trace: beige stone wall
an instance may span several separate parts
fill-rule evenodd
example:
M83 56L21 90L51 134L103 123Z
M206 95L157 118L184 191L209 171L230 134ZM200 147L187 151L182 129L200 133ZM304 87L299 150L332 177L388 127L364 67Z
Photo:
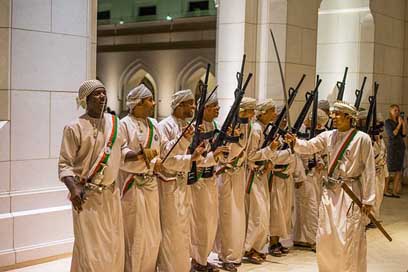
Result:
M254 73L254 77L246 94L256 97L259 101L271 97L279 103L283 103L283 94L279 70L269 29L273 29L285 75L286 89L297 84L303 73L308 75L299 93L291 113L292 119L295 118L304 100L304 92L313 88L315 77L315 62L317 27L317 10L320 0L297 1L293 0L222 0L218 8L217 51L216 59L217 67L216 77L222 91L222 105L226 108L221 110L221 114L225 115L233 98L233 92L236 87L235 73L239 70L243 52L247 54L247 73L250 71Z
M57 178L57 161L63 126L78 115L75 103L75 98L78 87L82 81L95 76L96 8L97 0L0 0L0 120L8 121L0 123L0 266L4 266L72 251L72 236L71 209L69 202L66 198L67 191Z
M370 3L370 8L374 17L375 27L374 62L374 80L379 82L380 86L379 91L379 111L383 113L387 119L389 105L393 103L400 104L403 102L403 110L407 111L407 103L402 99L407 96L404 93L404 86L403 82L404 70L404 48L406 47L404 41L405 14L406 6L406 1L402 0L387 1L385 0L372 0Z
M317 64L317 73L323 78L321 93L321 97L332 101L336 100L338 91L335 87L337 81L341 81L343 77L345 66L349 67L348 72L345 91L343 99L354 104L355 100L355 90L360 88L365 75L367 78L361 107L367 107L367 97L371 94L372 90L374 50L374 21L370 10L368 1L345 1L323 0L319 12L318 19Z

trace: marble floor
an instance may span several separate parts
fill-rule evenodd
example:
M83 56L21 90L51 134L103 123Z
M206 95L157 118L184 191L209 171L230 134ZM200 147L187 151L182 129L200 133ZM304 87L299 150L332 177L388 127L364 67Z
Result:
M388 242L377 229L370 229L367 234L368 242L368 272L408 272L408 189L406 186L401 199L385 198L382 209L382 218L384 226L393 238L393 242ZM243 264L239 269L239 272L264 272L268 271L281 272L285 271L308 272L317 271L315 254L312 252L294 248L289 255L279 258L268 256L267 262L262 265ZM68 272L70 267L70 258L65 258L55 261L13 270L10 271L17 272ZM217 259L213 254L212 259Z

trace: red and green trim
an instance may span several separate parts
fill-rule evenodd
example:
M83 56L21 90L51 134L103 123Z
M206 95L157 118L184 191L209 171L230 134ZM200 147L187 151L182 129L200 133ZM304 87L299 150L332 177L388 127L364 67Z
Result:
M135 182L134 177L134 175L130 175L130 177L128 179L125 183L122 193L122 197L124 196L126 192L130 190L133 186Z
M112 130L106 147L107 147L111 150L117 138L118 126L118 119L116 116L112 115ZM103 151L104 152L102 156L99 161L98 160L97 166L93 172L90 177L91 178L96 175L96 173L100 172L103 168L102 164L107 164L107 161L108 163L110 156L110 152L108 155L107 153Z
M146 148L151 148L152 146L153 139L154 133L154 128L152 120L149 118L147 118L148 127L149 127L148 135L147 139Z
M247 193L249 194L251 192L253 183L254 183L255 175L254 171L251 171L250 174L247 185L246 190Z
M273 176L273 172L271 171L268 176L268 186L270 193L272 189Z
M339 151L332 162L332 163L329 168L328 175L328 176L332 176L333 173L337 166L339 162L343 157L346 150L348 146L354 138L358 131L355 129L353 129L347 136L342 145Z

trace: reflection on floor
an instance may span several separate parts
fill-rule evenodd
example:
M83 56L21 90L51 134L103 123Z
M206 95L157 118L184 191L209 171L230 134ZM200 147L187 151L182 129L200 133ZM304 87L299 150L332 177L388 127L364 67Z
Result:
M407 188L405 188L405 194L403 194L401 199L389 198L385 198L382 210L382 218L384 226L393 238L392 244L386 240L378 230L372 229L368 231L368 271L373 272L403 272L408 271L408 198ZM276 272L286 271L307 272L317 271L316 258L313 252L298 249L294 248L289 255L279 258L268 256L267 262L262 265L243 264L239 269L240 272L248 271L255 272L273 271ZM63 259L39 265L13 270L15 272L68 272L70 267L70 258ZM216 260L216 256L212 254L212 259Z

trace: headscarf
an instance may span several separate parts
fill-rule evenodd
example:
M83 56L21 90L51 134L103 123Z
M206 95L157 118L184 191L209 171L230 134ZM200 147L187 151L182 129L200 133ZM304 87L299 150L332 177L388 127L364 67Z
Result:
M328 100L319 100L318 103L318 108L323 110L327 112L331 111L330 110L330 104Z
M191 90L189 89L185 90L181 90L173 94L172 98L171 107L173 111L179 106L182 102L190 100L194 100L194 96Z
M345 113L349 115L354 119L357 119L357 110L354 106L349 103L342 101L337 101L333 104L332 111L337 111Z
M317 125L320 126L325 126L329 119L329 116L327 115L325 111L319 108L317 111ZM308 120L311 121L313 116L312 117L313 113L314 112L310 112L308 116Z
M256 99L249 97L243 97L240 104L240 110L255 110L256 106Z
M207 93L205 106L207 106L213 104L218 103L218 99L217 94L215 91L214 93L210 94L212 93ZM199 99L198 104L202 103L201 102Z
M99 80L95 80L93 79L91 80L87 80L82 83L78 91L78 96L76 99L78 109L81 105L82 108L86 109L86 101L88 96L94 91L99 88L101 88L105 89L105 87Z
M361 120L363 119L367 119L368 115L368 110L366 109L360 108L362 109L359 109L357 114L357 118Z
M255 109L256 111L256 115L264 114L266 111L272 108L274 108L276 107L275 103L272 99L268 99L264 101L258 104L257 104Z
M140 84L140 85L130 91L127 96L127 100L126 104L130 111L132 111L136 105L140 103L144 98L153 97L153 95L151 91L143 84Z

